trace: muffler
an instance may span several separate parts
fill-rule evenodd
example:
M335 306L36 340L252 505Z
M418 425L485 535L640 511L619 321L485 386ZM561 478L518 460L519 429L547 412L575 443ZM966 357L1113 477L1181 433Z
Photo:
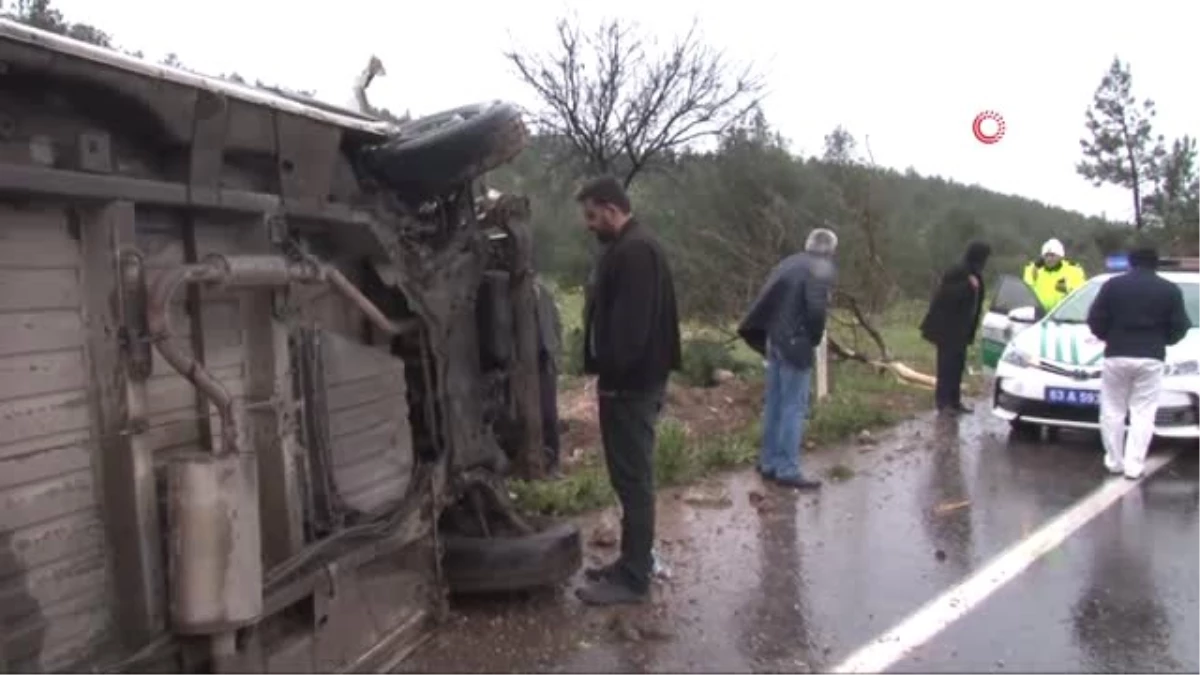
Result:
M255 455L248 453L224 454L197 453L173 459L168 465L168 520L170 529L169 566L171 617L174 629L181 634L204 635L228 632L256 622L263 612L263 577Z

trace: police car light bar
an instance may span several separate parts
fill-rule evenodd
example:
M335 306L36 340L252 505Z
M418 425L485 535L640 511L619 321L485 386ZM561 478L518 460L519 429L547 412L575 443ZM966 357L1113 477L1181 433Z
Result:
M1158 270L1183 271L1189 271L1193 272L1200 271L1200 258L1190 257L1183 258L1177 257L1167 257L1159 259ZM1105 269L1109 272L1120 272L1129 270L1129 258L1126 253L1107 255L1105 262Z
M1111 272L1116 272L1127 271L1129 268L1129 260L1127 254L1114 254L1106 257L1105 264L1106 271Z
M1160 260L1158 267L1161 270L1195 272L1200 271L1200 258L1190 257L1167 257Z

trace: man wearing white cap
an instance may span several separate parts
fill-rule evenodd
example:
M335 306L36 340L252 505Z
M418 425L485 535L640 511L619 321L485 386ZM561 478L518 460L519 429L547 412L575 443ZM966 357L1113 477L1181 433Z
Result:
M1023 277L1024 281L1034 292L1045 311L1051 310L1069 294L1084 284L1087 278L1082 266L1066 258L1063 244L1059 240L1052 238L1045 242L1041 250L1041 257L1025 266Z

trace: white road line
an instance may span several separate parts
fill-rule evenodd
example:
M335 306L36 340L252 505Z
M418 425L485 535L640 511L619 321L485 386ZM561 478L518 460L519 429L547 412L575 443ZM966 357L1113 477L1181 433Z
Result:
M1108 480L1087 496L1024 539L1011 546L965 580L927 603L887 632L862 647L829 672L835 673L881 673L961 618L1042 556L1057 547L1076 531L1139 485L1141 481L1129 480L1120 475ZM1174 459L1175 454L1151 456L1147 459L1143 479L1148 477Z

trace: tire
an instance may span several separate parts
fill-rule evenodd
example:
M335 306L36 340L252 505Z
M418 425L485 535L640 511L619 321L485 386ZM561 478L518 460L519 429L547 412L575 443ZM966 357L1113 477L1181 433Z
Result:
M582 538L577 524L563 522L547 526L533 535L489 538L454 535L443 535L443 570L450 592L457 594L486 593L518 591L558 585L566 581L578 571L582 564Z
M1018 438L1026 440L1036 440L1040 438L1041 432L1041 426L1018 419L1010 420L1010 426L1011 434Z
M386 142L363 150L361 158L368 171L403 197L415 199L426 199L446 192L512 160L523 150L528 140L528 132L516 107L505 102L496 101L457 108L412 121L399 127L394 137Z

